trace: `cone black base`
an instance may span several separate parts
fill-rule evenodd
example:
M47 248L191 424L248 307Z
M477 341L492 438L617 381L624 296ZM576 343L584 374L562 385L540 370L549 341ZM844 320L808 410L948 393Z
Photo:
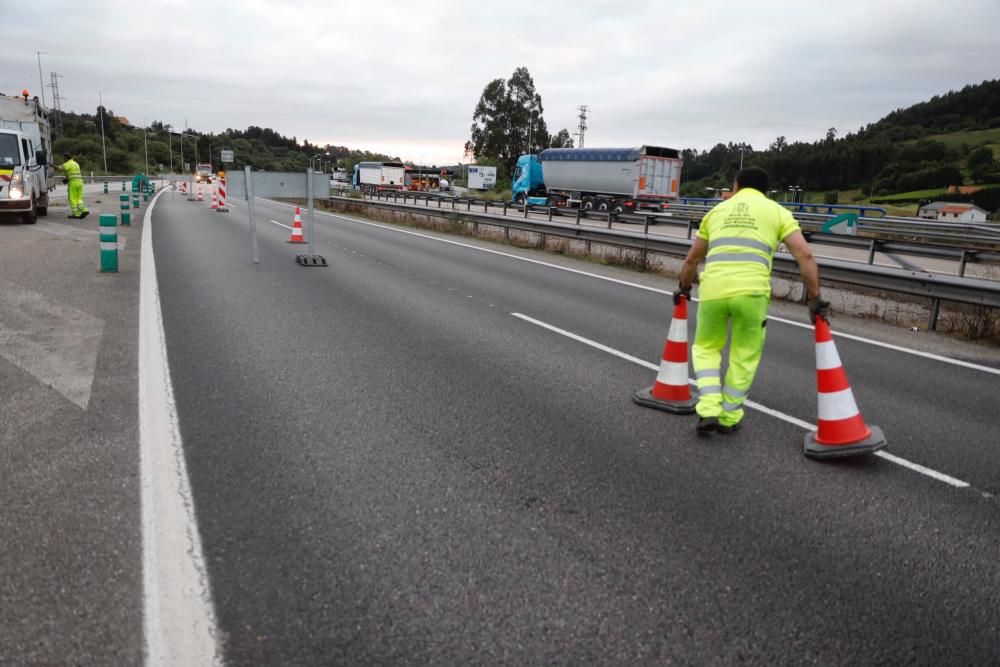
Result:
M670 401L656 398L652 396L652 392L653 386L637 391L633 394L632 399L636 404L672 413L685 415L695 413L695 407L698 401L696 389L691 389L692 399L684 401Z
M878 426L868 425L871 434L865 439L856 443L844 445L827 445L817 442L815 438L815 432L810 432L805 436L804 445L804 455L809 458L820 460L868 455L873 453L887 446L887 441L882 431Z

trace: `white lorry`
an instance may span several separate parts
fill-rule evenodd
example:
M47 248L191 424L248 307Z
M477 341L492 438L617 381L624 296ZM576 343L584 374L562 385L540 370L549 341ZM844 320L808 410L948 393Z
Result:
M355 190L369 190L373 191L392 190L402 190L405 184L406 168L401 162L382 162L366 161L358 163L355 167L352 185Z
M55 170L51 154L52 148L48 112L39 102L37 97L29 100L28 90L23 92L21 97L0 94L0 216L19 216L24 223L35 224L38 216L48 215L49 195L56 187Z

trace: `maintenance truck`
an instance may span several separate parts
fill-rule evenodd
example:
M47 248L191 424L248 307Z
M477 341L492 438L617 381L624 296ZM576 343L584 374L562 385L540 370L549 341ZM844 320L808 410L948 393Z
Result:
M35 224L39 215L46 216L48 212L49 195L56 187L55 167L51 160L51 135L48 117L49 111L42 106L36 97L29 99L29 92L25 89L19 97L0 94L0 216L19 216L24 223Z
M682 161L679 150L653 146L619 148L548 148L540 153L519 156L513 176L512 201L522 204L567 207L622 213L643 209L660 211L678 196Z
M209 163L200 163L196 165L195 182L200 183L204 182L211 184L212 182L212 165Z
M371 191L394 190L402 190L405 185L406 170L404 164L400 162L386 162L364 161L355 165L352 183L353 190Z

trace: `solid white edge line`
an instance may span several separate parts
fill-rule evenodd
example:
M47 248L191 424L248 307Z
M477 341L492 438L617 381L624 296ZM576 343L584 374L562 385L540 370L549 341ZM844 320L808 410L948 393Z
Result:
M145 213L141 244L138 367L138 386L141 511L143 550L143 623L145 664L154 667L173 665L221 665L223 660L209 582L184 455L169 369L152 242L151 218L155 202L165 190L161 190L150 203Z
M281 223L276 221L272 219L269 220L274 224L289 230L293 229L292 227Z
M319 214L352 222L419 237L531 263L660 294L671 296L673 292L652 287L541 261L495 250L402 229L395 227L322 211L315 211ZM1000 369L913 349L855 335L833 331L834 336L839 337L933 360L1000 376ZM813 325L768 314L768 319L784 324L806 329L813 330ZM291 205L260 197L259 199L281 206L295 208ZM690 300L697 302L697 297Z
M657 370L658 366L590 339L520 313L510 313L514 317L548 330L651 370ZM958 488L967 488L970 484L958 479L883 451L879 451L874 454L884 459ZM795 417L747 399L743 405L809 431L816 431L816 426ZM696 381L689 377L689 383L695 385Z

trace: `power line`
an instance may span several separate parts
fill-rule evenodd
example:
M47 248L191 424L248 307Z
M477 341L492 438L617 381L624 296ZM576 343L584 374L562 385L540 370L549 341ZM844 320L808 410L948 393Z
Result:
M579 121L577 134L575 133L578 138L578 147L583 148L584 146L584 138L585 132L588 128L587 123L587 114L589 107L586 105L581 105L577 107L579 112L578 117Z

